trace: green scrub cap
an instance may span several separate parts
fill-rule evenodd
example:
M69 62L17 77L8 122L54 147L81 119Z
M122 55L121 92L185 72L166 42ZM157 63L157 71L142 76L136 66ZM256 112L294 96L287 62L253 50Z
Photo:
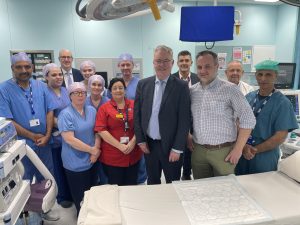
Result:
M275 61L269 60L265 60L255 65L256 72L258 70L270 70L277 71L279 70L278 65L279 63Z

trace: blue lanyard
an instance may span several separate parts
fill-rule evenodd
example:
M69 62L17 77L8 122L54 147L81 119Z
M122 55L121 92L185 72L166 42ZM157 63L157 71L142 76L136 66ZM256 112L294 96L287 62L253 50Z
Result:
M24 93L27 100L30 106L31 109L31 113L34 117L35 113L33 103L33 95L31 82L29 82L30 95L28 96L25 89L18 84L18 81L17 83L18 85Z
M257 102L259 90L257 91L252 107L253 112L256 118L257 118L260 113L261 112L263 108L267 103L268 102L275 91L275 89L273 89L271 93L265 98L261 106L256 110L255 110Z

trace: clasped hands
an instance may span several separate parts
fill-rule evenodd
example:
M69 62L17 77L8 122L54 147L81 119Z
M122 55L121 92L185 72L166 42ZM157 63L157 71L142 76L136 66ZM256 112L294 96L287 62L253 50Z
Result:
M243 155L245 159L250 160L254 158L257 152L257 148L254 147L250 145L246 144L243 149Z
M118 149L123 153L126 155L132 152L132 151L135 147L136 143L133 139L126 144L119 143Z
M90 161L91 163L95 163L98 159L100 155L101 151L102 150L98 147L96 146L92 146L94 147L91 147L89 154L90 152Z

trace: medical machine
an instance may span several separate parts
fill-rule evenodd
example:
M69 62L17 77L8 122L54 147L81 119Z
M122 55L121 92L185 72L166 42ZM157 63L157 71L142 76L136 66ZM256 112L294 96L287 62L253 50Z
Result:
M40 205L41 211L46 212L52 208L56 199L57 189L55 181L53 177L31 148L27 145L24 140L17 140L17 135L16 130L12 122L7 120L0 119L0 192L0 225L14 225L17 221L21 212L22 212L25 206L30 205L29 199L31 194L30 181L22 179L24 172L24 168L20 160L26 155L40 172L48 181L46 182L48 190L46 194L42 197ZM38 198L34 198L35 201Z

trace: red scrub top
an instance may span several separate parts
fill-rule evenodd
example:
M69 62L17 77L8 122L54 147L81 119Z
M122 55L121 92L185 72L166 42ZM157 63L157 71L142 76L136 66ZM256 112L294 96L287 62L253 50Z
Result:
M125 99L125 108L120 110L126 119L126 109L128 109L128 119L129 129L125 132L125 126L124 122L122 118L116 118L116 115L119 114L115 101L112 99L100 107L97 113L95 125L95 132L108 131L116 140L120 141L120 137L127 136L131 140L134 135L134 122L133 118L134 102L133 100ZM107 165L119 167L127 167L136 163L141 159L143 153L136 144L135 149L129 154L123 154L120 150L109 144L102 139L101 142L101 152L99 160L103 163Z

